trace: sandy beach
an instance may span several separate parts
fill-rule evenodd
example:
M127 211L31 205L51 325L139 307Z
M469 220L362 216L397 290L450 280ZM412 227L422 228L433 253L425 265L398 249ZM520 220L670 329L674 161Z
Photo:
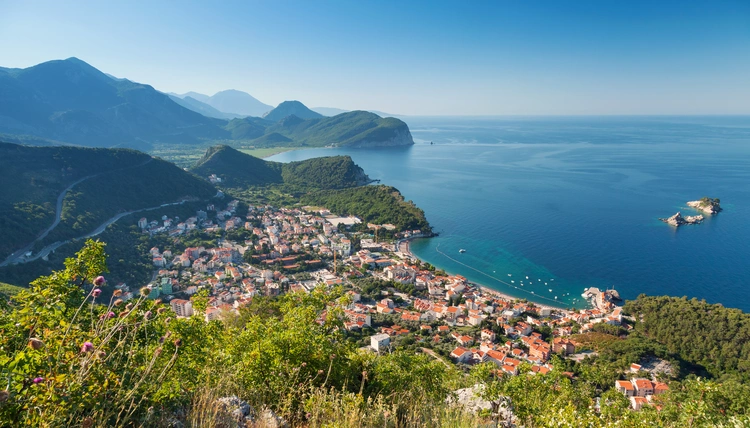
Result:
M489 294L495 297L511 301L526 300L533 303L537 306L557 310L567 310L567 308L539 302L529 298L523 298L514 296L500 292L489 287L475 282L469 282L469 284L478 288L484 293ZM414 259L424 262L416 256L410 251L410 241L418 238L409 238L398 241L398 251ZM446 273L451 274L447 270Z

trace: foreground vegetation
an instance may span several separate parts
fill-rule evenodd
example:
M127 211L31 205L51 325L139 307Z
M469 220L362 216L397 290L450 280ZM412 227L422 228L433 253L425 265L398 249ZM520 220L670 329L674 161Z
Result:
M512 410L517 423L527 426L644 426L742 426L750 423L750 387L734 380L712 381L691 376L671 383L669 393L659 397L658 407L646 407L638 412L628 410L628 400L612 389L603 390L585 376L565 374L565 363L555 358L555 369L547 375L532 374L523 367L519 376L498 378L494 364L480 364L467 374L430 357L402 349L381 355L360 350L344 336L339 309L348 299L341 289L319 290L309 294L290 293L276 298L257 298L237 315L227 314L223 321L205 322L201 316L177 318L166 304L148 298L147 289L131 302L121 302L116 293L106 300L101 290L109 286L98 276L107 270L103 243L88 241L76 257L66 260L64 269L37 280L8 304L0 299L0 376L0 426L172 426L179 421L187 426L220 426L230 418L216 400L234 394L257 409L268 408L294 426L326 427L337 426L432 426L475 427L491 421L506 422L508 418L486 411L475 414L445 403L455 389L477 384L484 398Z

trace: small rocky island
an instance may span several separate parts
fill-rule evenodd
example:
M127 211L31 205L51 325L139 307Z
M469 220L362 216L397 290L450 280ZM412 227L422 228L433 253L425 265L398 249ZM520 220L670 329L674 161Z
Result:
M715 214L722 210L720 206L720 198L712 198L704 197L699 200L686 202L688 206L708 214Z
M658 219L670 225L677 227L684 225L690 225L697 224L701 223L704 219L703 215L691 216L687 216L683 217L679 211L671 217L665 218Z

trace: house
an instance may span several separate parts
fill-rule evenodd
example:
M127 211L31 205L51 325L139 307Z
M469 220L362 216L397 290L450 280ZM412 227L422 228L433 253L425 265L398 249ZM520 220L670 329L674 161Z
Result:
M634 363L630 365L630 371L634 373L636 373L642 369L642 366Z
M552 351L556 353L561 353L567 355L575 353L575 345L572 341L559 337L558 337L553 340Z
M496 339L496 334L492 331L487 329L483 329L481 333L481 338L492 342Z
M463 346L467 346L471 345L474 341L473 337L468 336L464 335L456 338L457 342Z
M632 396L634 397L630 397L631 406L635 411L640 410L643 406L648 404L648 400L646 398L639 396Z
M653 383L649 380L644 378L635 378L631 380L631 381L635 388L635 395L641 397L645 397L649 395L653 395L654 391Z
M461 347L457 347L451 352L450 357L454 359L460 363L465 363L469 361L473 358L473 353L465 348Z
M384 333L380 333L370 337L371 341L371 346L378 354L382 350L386 348L390 345L390 336Z
M623 394L627 397L633 397L635 394L635 390L633 385L630 381L622 380L617 380L615 384L616 390Z

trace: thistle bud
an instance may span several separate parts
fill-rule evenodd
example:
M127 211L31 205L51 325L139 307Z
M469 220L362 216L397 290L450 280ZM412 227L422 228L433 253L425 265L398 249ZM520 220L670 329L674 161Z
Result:
M101 286L105 284L106 282L105 278L103 276L99 276L94 280L94 284L97 286Z
M123 293L121 289L117 289L113 292L113 296L116 297L118 297L122 295L122 293Z
M36 338L32 338L30 339L29 340L29 345L32 349L37 350L42 349L40 348L44 347L44 342L41 340Z
M101 293L101 289L97 288L92 291L92 295L94 298L98 298L99 297Z
M142 287L140 290L140 294L144 297L146 297L151 293L151 289L147 287Z
M114 306L118 306L122 305L123 301L122 299L116 299L113 304Z
M1 390L0 393L0 403L2 403L6 401L10 398L10 394L9 392L5 390Z

